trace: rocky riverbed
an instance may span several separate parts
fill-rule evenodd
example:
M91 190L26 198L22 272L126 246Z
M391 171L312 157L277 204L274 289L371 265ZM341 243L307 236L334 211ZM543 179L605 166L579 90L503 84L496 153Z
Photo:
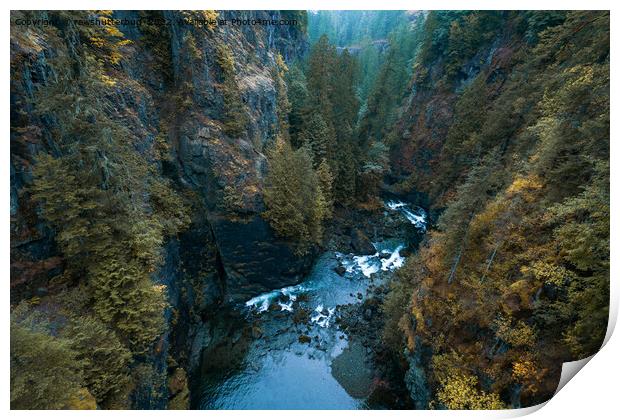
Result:
M383 211L374 213L372 223L383 236L373 233L367 235L368 225L357 223L352 226L341 226L339 238L332 238L332 245L339 242L340 250L326 250L316 261L311 272L301 283L263 293L219 315L212 328L213 341L203 352L200 371L194 378L193 408L214 409L290 409L301 408L331 409L404 408L408 403L393 382L389 365L381 361L383 354L380 331L382 327L381 303L388 290L387 283L404 262L412 245L407 242L407 229L423 232L427 223L424 211L403 203L399 207L388 201ZM402 209L416 216L413 222Z

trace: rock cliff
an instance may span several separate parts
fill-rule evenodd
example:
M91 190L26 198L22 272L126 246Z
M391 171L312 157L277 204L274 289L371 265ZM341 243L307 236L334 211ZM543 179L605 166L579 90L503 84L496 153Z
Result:
M136 147L175 187L190 194L193 207L191 226L176 238L167 239L160 269L152 275L155 282L167 286L170 306L166 315L170 326L150 358L150 364L163 380L145 380L132 397L133 406L139 408L161 408L168 405L165 376L172 368L167 359L169 354L186 369L205 341L204 332L195 332L223 302L239 303L258 293L297 282L310 266L314 255L300 257L294 254L292 244L278 238L260 215L264 210L262 191L267 164L263 151L266 144L274 139L279 123L276 108L277 95L274 77L277 54L289 61L301 56L307 47L303 22L298 25L259 25L205 24L205 18L220 21L224 19L274 20L291 19L290 12L266 11L225 12L206 14L195 12L143 12L119 11L110 16L119 20L121 59L115 67L115 81L109 92L114 109L102 110L141 139ZM59 55L71 53L72 43L58 34L63 31L52 13L12 13L11 47L11 302L54 293L50 280L63 272L63 256L56 244L55 232L44 222L31 198L32 168L39 153L57 154L53 130L58 127L35 110L38 92L59 74L49 63ZM237 91L232 93L241 98L244 121L239 135L227 135L224 128L226 94L218 48L225 48L231 52ZM15 20L51 19L51 25L16 25ZM191 345L196 334L200 343ZM175 379L185 375L175 371Z

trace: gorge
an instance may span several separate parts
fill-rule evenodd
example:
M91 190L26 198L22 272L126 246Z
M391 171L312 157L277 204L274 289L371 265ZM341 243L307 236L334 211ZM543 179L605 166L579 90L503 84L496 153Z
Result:
M135 409L504 409L533 405L550 399L557 385L562 362L591 355L599 349L607 327L609 273L609 11L219 11L12 11L11 16L11 284L11 409ZM223 24L231 22L287 22L283 24Z

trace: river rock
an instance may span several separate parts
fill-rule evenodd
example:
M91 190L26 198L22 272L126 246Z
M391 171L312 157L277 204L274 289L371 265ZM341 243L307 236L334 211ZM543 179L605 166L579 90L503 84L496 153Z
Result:
M251 332L252 338L257 339L259 339L261 336L262 338L263 333L262 329L258 326L253 326Z
M404 248L399 252L400 256L406 258L410 256L411 256L411 252L408 248Z
M354 230L351 236L351 246L356 253L360 255L372 255L376 253L376 249L365 233L358 229L354 229Z
M349 342L348 346L344 349L342 353L333 360L332 365L332 375L348 393L350 395L355 398L365 398L370 394L373 383L373 378L370 366L370 361L367 354L360 342Z
M346 269L344 266L340 265L339 265L334 268L334 270L335 272L342 277L346 273Z

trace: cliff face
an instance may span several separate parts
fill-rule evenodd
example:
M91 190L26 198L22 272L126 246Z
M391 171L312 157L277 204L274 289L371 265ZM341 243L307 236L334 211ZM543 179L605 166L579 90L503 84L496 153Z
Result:
M408 89L409 93L403 102L399 118L394 129L396 136L391 155L391 168L396 178L412 178L408 188L420 192L430 194L431 205L445 204L441 196L446 190L437 191L435 180L445 175L441 172L446 168L441 165L442 151L447 140L449 131L454 122L457 103L463 93L477 77L481 77L491 100L497 97L518 60L513 57L526 43L518 33L514 17L509 16L502 11L505 24L503 27L498 27L476 46L471 48L469 54L459 58L456 63L451 62L452 58L446 45L442 49L435 47L430 37L434 34L430 28L421 48L427 43L433 49L443 53L428 57L418 57ZM433 22L426 24L431 27Z
M167 285L170 307L166 314L170 326L151 356L150 363L159 375L154 375L133 393L133 405L140 408L166 407L168 394L179 393L166 390L167 355L171 354L180 366L188 368L190 359L196 361L204 335L195 331L223 301L242 301L255 294L299 281L312 262L312 254L302 258L295 255L291 244L278 238L260 215L264 210L262 191L267 164L263 151L264 145L276 136L279 124L277 113L277 94L274 77L277 54L290 61L298 57L307 49L303 26L222 25L200 26L187 24L188 19L205 18L182 12L151 13L123 11L111 16L129 22L142 17L168 23L161 27L157 23L121 24L121 59L114 69L114 82L108 93L113 109L101 109L141 140L135 145L143 158L153 164L162 175L192 199L191 227L164 245L161 268L152 276L155 283ZM44 222L31 198L32 168L39 153L58 154L53 133L58 124L37 112L38 92L59 74L49 63L61 54L71 55L71 41L59 39L63 29L52 26L18 26L11 24L11 293L13 303L36 296L44 297L55 292L49 281L64 271L64 259L56 244L55 232ZM240 96L244 123L240 132L234 136L225 133L226 95L222 65L218 60L218 49L226 48L232 55L236 91L231 94ZM280 19L284 17L279 11L220 12L216 19ZM12 21L25 17L20 11L12 14ZM200 341L192 346L191 341L197 334ZM49 18L43 11L36 17Z

